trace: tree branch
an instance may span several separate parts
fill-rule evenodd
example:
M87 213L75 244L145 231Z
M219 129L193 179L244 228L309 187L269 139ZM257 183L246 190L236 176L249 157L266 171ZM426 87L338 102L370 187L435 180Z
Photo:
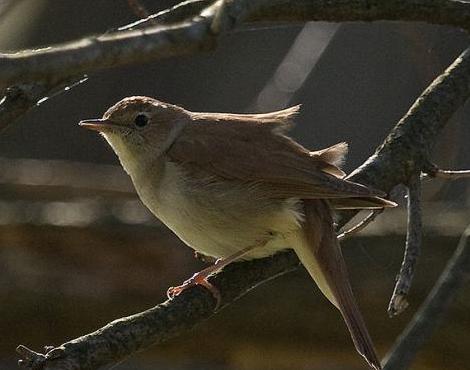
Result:
M407 235L403 260L397 279L393 293L389 304L388 311L389 316L392 317L402 313L408 307L408 303L406 297L411 287L413 277L416 263L421 251L422 231L421 187L420 173L416 173L412 178L408 186L408 212Z
M200 11L198 16L178 24L148 27L143 30L129 30L90 37L75 41L38 50L23 51L15 54L0 54L0 88L15 84L36 81L53 81L55 78L87 73L100 69L187 54L213 49L219 37L244 22L299 22L318 20L339 22L352 21L400 20L405 21L422 21L437 24L445 24L470 29L470 4L451 0L422 0L408 1L356 0L352 1L334 0L326 2L319 0L299 0L294 2L287 0L220 0ZM194 4L196 9L202 2L187 2L183 10Z
M38 87L45 96L51 90L60 88L62 81L105 68L136 63L205 51L215 48L218 38L244 22L299 22L319 20L336 22L355 21L399 20L406 21L422 21L437 24L446 24L470 30L470 3L448 0L418 0L411 2L404 0L385 1L379 0L356 0L352 1L334 0L326 2L319 0L300 0L293 2L288 0L188 0L169 9L100 36L93 36L62 44L35 50L25 50L10 54L0 53L0 89L6 89L11 85L13 90L35 90L38 95ZM34 99L25 103L17 102L13 106L7 105L0 111L0 131L29 110L35 103Z
M68 342L56 348L52 348L44 355L30 350L23 346L19 346L17 351L24 356L20 366L34 369L54 370L93 369L117 361L149 346L163 342L179 334L192 328L200 322L213 315L216 303L211 293L201 287L195 287L184 291L181 295L138 314L116 320L94 332ZM229 265L220 273L210 278L210 282L219 288L222 296L221 303L222 308L245 294L259 284L296 269L300 264L294 253L288 252L271 257Z
M410 365L417 352L422 348L447 312L460 289L470 279L470 225L464 232L454 254L447 264L444 270L428 296L405 329L399 337L391 350L385 359L385 365L383 370L392 370L407 369Z
M118 28L117 31L121 31L146 28L150 25L162 25L182 22L196 16L205 8L217 0L188 0L177 4L170 8L161 11L155 14L149 15L146 19L141 19L132 23Z
M377 216L383 212L383 208L378 210L371 210L366 217L365 217L356 224L351 227L337 235L338 240L342 240L347 238L353 235L354 234L359 232L365 228L372 222L376 219Z
M431 84L420 96L391 132L382 144L371 157L347 177L348 179L372 186L388 192L397 184L407 184L414 173L428 169L428 157L441 131L455 112L470 96L470 48L468 48L439 76Z
M12 123L38 104L51 96L55 96L71 89L86 80L84 77L79 79L75 78L68 78L51 83L35 82L13 86L6 89L3 98L0 102L0 133L8 127Z
M423 169L423 172L425 176L429 176L435 178L440 178L444 179L453 180L463 178L469 178L470 176L470 170L444 170L439 168L435 165L434 164L430 164L429 163L428 168Z

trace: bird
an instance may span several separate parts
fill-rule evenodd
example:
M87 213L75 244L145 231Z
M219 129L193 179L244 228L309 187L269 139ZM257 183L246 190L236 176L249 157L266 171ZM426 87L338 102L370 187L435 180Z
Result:
M220 292L207 281L208 276L234 261L255 259L270 256L282 250L293 249L323 294L338 309L344 320L357 350L372 368L381 369L380 362L349 282L347 269L335 231L333 211L345 209L379 209L396 206L383 192L346 179L341 168L349 146L342 142L321 150L310 151L288 135L300 110L300 105L273 112L257 114L213 113L195 112L145 96L131 96L121 100L107 110L101 118L79 121L81 126L99 132L114 150L123 168L131 178L137 193L144 205L186 244L200 254L216 258L215 264L199 272L180 286L168 289L170 298L195 285L203 285L219 300Z

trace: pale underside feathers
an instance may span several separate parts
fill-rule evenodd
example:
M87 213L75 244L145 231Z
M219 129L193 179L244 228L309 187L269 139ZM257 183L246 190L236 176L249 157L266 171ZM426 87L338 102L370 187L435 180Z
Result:
M182 131L167 152L169 159L189 168L193 166L210 175L218 176L223 179L254 183L270 197L275 198L331 199L333 208L381 208L395 204L380 198L384 193L344 179L345 173L337 166L343 163L347 150L347 143L341 143L319 151L310 151L283 134L292 124L292 118L298 113L299 105L291 108L277 112L262 114L210 114L210 118L204 113L190 113L193 119ZM342 205L344 198L350 199Z

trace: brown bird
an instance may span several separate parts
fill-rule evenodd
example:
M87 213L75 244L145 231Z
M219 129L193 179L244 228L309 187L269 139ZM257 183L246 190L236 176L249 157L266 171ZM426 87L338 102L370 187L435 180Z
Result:
M357 350L373 368L380 369L381 365L350 286L346 267L335 233L332 214L333 210L393 207L394 203L382 198L384 193L344 179L345 174L339 167L347 153L347 143L341 143L319 151L310 151L286 135L300 106L292 107L281 111L263 114L197 113L147 97L136 96L123 99L107 111L101 119L80 121L80 125L100 132L117 154L123 167L132 179L140 199L154 214L188 245L203 255L219 258L216 264L196 274L182 285L168 290L172 297L193 284L203 284L218 297L218 291L206 281L208 276L234 260L266 257L286 248L292 248L326 297L342 314Z

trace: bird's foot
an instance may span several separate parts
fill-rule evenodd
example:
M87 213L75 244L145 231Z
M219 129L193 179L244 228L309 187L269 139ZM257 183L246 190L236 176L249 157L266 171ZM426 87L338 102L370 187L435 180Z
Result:
M249 247L243 249L227 257L217 259L214 264L195 274L181 285L176 287L170 287L167 291L168 298L171 299L181 294L185 290L199 284L209 290L216 301L215 311L219 308L221 301L221 295L219 290L207 280L210 275L219 271L229 264L239 259L254 249L265 245L267 241L260 241Z
M209 275L205 270L202 271L195 274L188 280L184 281L182 285L174 287L170 287L167 291L167 295L169 299L171 299L179 295L184 291L189 288L199 285L205 287L212 295L216 301L216 305L215 310L219 308L221 301L221 295L219 290L212 284L207 280Z

